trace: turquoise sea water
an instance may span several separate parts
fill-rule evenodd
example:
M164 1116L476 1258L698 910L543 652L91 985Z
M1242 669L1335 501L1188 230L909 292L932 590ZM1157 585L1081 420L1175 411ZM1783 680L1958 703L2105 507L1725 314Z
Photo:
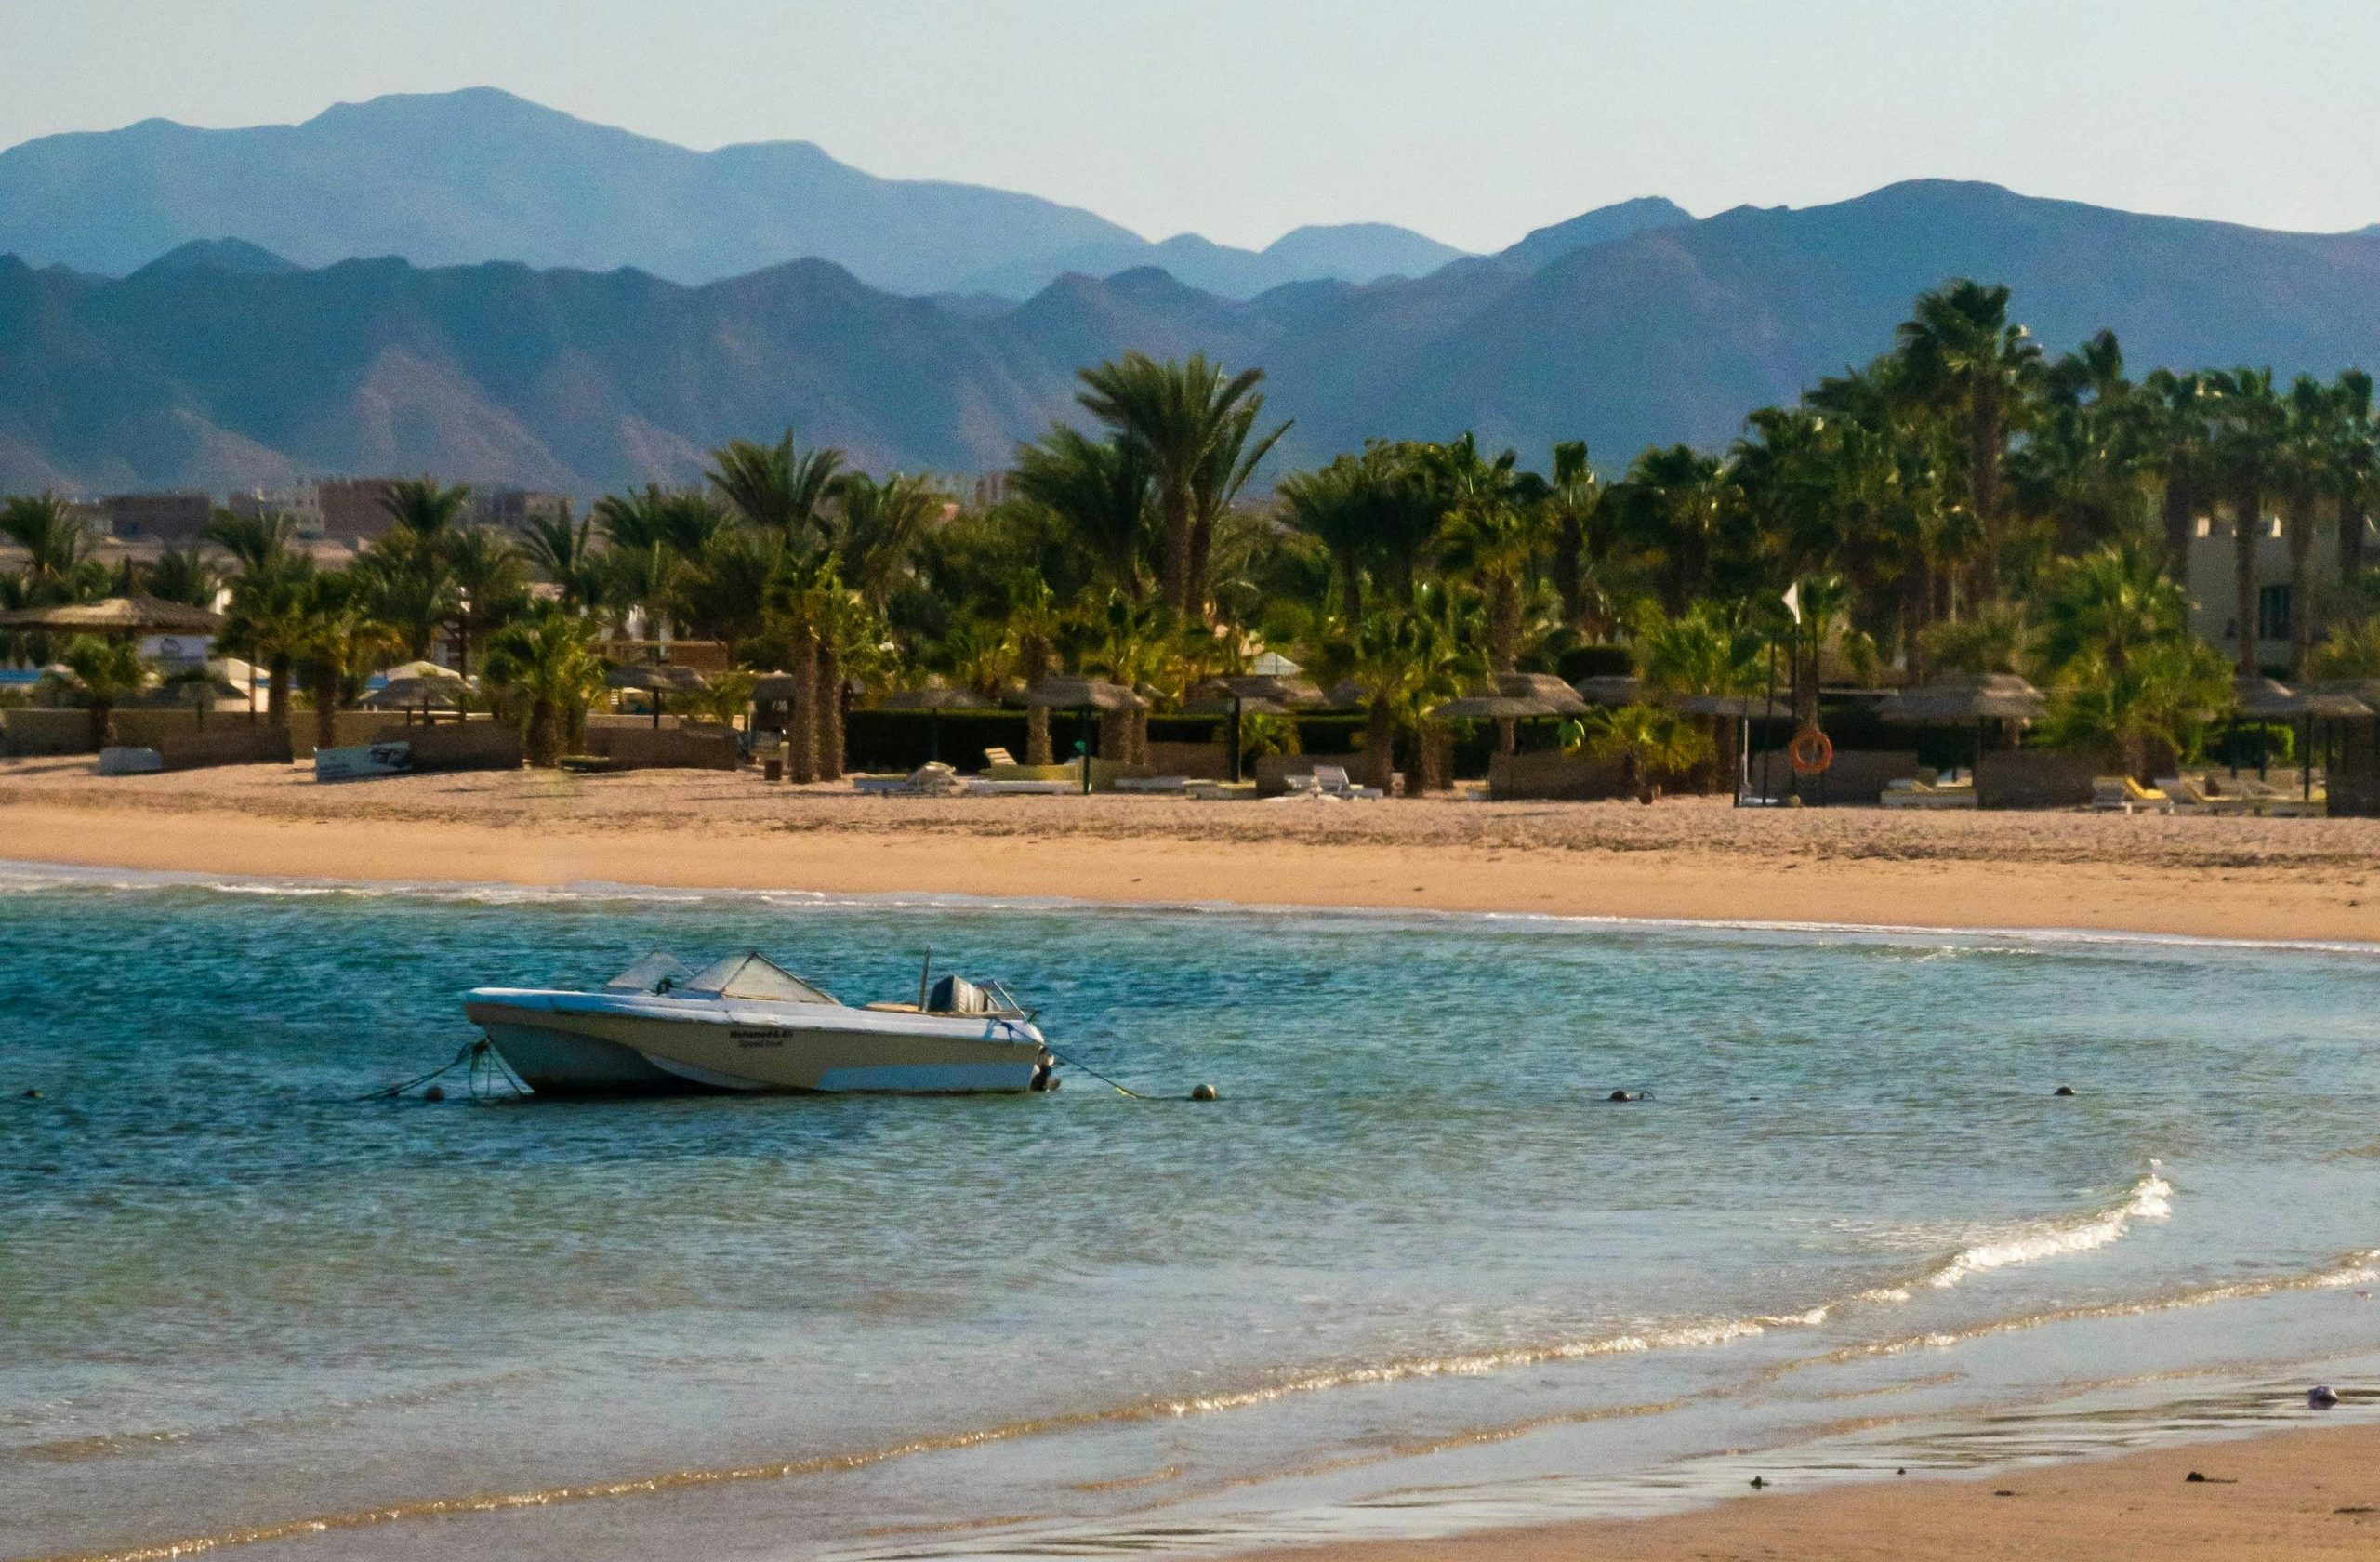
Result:
M2108 1425L2246 1423L2281 1414L2305 1380L2359 1384L2380 1339L2380 954L2113 938L880 901L589 889L544 892L175 880L20 867L0 881L0 1558L122 1553L189 1537L241 1538L251 1556L714 1558L1209 1549L1317 1533L1413 1532L1568 1511L1633 1511L1756 1467L1807 1471L2060 1449ZM1129 1101L1077 1071L1054 1098L360 1103L357 1094L440 1063L470 1037L456 1000L473 984L594 984L654 946L693 959L759 946L851 1001L905 993L929 943L944 966L1008 980L1062 1051L1152 1093L1214 1081L1222 1102Z

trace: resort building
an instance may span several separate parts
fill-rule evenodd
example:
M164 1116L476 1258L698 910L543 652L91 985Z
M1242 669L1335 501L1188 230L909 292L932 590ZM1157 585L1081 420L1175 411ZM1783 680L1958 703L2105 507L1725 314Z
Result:
M2279 516L2266 516L2256 540L2257 615L2254 627L2260 666L2284 669L2291 660L2293 633L2298 616L2311 614L2317 639L2342 606L2343 579L2337 527L2329 518L2317 524L2307 563L2308 580L2297 581L2284 523ZM2228 514L2198 518L2188 549L2186 583L2191 601L2190 627L2195 633L2235 659L2239 644L2236 602L2235 523ZM2380 564L2380 534L2366 521L2363 559Z

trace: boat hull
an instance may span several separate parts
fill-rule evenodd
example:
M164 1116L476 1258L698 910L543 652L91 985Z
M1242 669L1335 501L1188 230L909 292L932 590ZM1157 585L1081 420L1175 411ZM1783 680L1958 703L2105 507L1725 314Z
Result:
M482 989L470 995L465 1009L513 1072L540 1096L609 1096L712 1092L1020 1093L1033 1089L1044 1057L1039 1033L1025 1023L1000 1018L886 1013L832 1006L770 1007L767 1013L735 1005L704 1006L698 1013L654 1012L661 1005L591 1001L591 995Z

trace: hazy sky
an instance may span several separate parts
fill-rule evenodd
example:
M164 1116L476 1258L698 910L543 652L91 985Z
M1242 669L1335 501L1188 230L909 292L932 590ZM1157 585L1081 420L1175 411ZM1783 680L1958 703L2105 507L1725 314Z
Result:
M2376 0L0 0L0 146L53 131L111 127L153 114L212 126L298 120L340 99L484 84L686 145L804 138L872 172L996 183L1085 205L1156 238L1190 229L1230 243L1262 244L1301 222L1387 219L1477 249L1615 198L1661 192L1702 214L1738 204L1815 205L1916 175L1990 179L2026 192L2271 226L2333 230L2380 220L2380 141L2370 123L2380 30Z

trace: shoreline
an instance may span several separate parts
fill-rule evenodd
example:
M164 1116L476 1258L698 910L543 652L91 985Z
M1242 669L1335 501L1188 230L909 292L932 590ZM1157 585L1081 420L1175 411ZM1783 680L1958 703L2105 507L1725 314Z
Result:
M2102 932L2236 941L2380 945L2380 821L2188 819L2096 814L1904 815L1876 810L1737 811L1711 799L1636 805L1387 801L1343 804L1191 803L1131 798L958 800L869 799L839 790L771 788L742 773L650 773L598 779L525 774L424 775L326 788L280 766L104 779L55 761L0 761L0 858L78 867L358 881L425 881L1047 898L1095 904L1444 911L1658 920L2024 932Z
M2268 1558L2369 1557L2380 1550L2380 1425L2296 1427L2179 1441L2139 1449L1958 1472L1912 1471L1905 1479L1884 1473L1800 1487L1789 1480L1708 1504L1652 1516L1567 1519L1427 1540L1360 1540L1241 1551L1243 1562L2262 1562Z

